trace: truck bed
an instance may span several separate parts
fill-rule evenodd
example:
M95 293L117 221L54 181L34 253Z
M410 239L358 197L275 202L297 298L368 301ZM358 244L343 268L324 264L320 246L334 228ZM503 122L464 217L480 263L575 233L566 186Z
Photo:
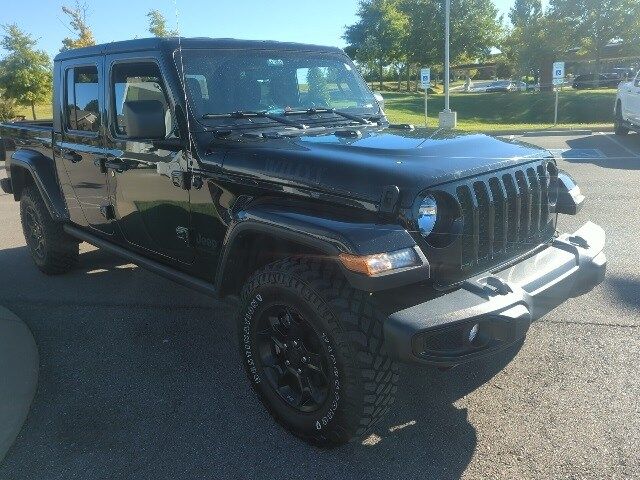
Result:
M0 162L4 162L9 159L15 150L19 148L26 148L41 149L44 147L51 149L53 129L53 120L41 120L35 121L0 122Z

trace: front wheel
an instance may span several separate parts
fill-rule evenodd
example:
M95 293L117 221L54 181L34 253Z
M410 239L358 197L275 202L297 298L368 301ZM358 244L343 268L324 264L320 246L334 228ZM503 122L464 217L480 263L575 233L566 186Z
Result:
M616 106L615 116L614 123L614 131L615 135L623 136L629 134L629 128L625 127L624 120L622 114L622 107L619 101Z
M267 266L252 276L243 289L238 324L241 355L252 386L271 415L288 430L309 443L324 447L333 447L365 434L386 412L393 402L398 378L396 365L382 350L382 318L366 293L353 290L336 269L329 265L301 259L286 259Z

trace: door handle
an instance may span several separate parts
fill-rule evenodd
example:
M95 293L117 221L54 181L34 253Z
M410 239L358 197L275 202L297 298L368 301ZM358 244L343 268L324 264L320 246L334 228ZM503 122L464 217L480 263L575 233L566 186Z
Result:
M83 157L77 152L73 150L62 150L62 157L72 163L77 163L81 161L82 161Z

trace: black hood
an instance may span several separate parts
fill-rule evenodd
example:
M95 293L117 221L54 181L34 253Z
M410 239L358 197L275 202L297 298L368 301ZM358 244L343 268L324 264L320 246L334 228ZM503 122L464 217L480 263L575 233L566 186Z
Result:
M290 138L240 142L237 148L231 148L225 157L224 168L227 172L255 177L259 180L306 188L363 201L376 203L380 200L384 187L391 185L399 186L403 206L410 205L418 193L436 185L549 157L548 152L526 144L479 134L455 134L437 130L425 138L425 132L408 132L386 129L363 129L361 136L348 138L336 132Z

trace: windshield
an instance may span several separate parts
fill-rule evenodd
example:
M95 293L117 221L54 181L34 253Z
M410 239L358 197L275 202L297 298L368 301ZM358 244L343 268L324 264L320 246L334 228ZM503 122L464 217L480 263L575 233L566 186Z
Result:
M379 108L372 93L357 72L351 61L344 55L328 53L279 51L186 50L182 52L185 72L186 90L195 115L199 121L214 122L221 120L213 118L205 119L206 116L230 114L236 112L267 112L274 115L283 115L288 112L322 108L338 109L357 115L371 115L379 113Z

